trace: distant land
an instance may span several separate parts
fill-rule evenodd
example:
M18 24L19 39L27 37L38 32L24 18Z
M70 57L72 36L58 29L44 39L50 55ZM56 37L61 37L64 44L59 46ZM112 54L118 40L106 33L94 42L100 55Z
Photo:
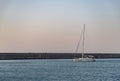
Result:
M81 57L81 53L0 53L0 60L12 60L17 59L15 60L20 59L73 59L75 57ZM120 58L120 53L85 53L85 55L92 55L97 59L112 58Z

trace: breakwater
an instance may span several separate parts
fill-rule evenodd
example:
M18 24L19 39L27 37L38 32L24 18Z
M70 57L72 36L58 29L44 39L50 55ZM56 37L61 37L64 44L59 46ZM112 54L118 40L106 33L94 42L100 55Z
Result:
M72 59L76 57L81 57L81 53L0 53L0 60L4 60L17 59ZM120 53L85 53L85 55L91 55L95 57L96 59L111 58L120 58Z

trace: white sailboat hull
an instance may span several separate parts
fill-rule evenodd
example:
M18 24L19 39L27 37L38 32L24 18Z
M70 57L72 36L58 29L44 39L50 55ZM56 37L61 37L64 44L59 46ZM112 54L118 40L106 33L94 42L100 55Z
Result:
M95 59L93 58L76 58L72 60L75 62L95 62Z

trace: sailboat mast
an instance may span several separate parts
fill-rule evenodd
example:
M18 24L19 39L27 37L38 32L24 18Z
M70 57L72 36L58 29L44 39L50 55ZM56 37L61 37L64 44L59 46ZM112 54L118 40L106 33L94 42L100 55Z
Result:
M85 38L85 25L84 23L83 34L83 47L82 58L84 58L84 54L85 44L84 46Z

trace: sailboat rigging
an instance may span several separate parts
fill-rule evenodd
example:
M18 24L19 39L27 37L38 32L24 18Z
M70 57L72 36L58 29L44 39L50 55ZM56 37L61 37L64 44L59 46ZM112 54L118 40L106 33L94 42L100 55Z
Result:
M81 39L82 39L82 54L81 58L74 58L73 61L76 62L82 61L85 62L83 61L88 62L94 62L95 60L96 59L92 56L86 56L84 55L85 43L85 25L84 23L83 32L82 30L81 35L76 48L76 54L78 51L79 47Z

